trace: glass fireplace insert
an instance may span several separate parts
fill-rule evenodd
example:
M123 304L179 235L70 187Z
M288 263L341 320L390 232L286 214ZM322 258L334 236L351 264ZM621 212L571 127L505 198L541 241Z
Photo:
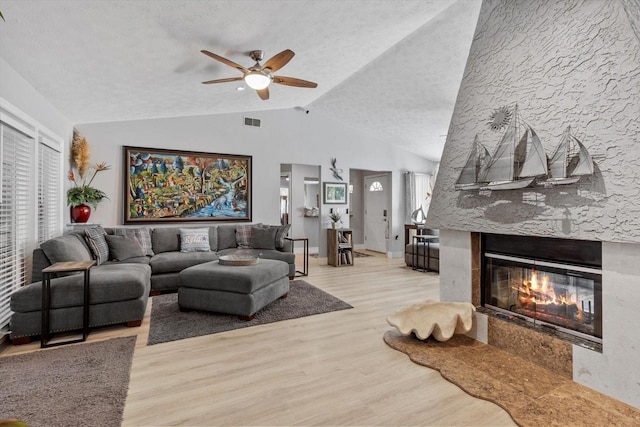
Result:
M494 245L496 237L482 240L489 243L483 246L483 306L503 314L531 322L590 340L602 344L602 279L601 268L589 262L581 263L576 258L575 253L567 257L545 251L545 245L540 246L530 241L520 242L514 254L508 251L508 245ZM575 241L577 246L573 250L581 250L582 242ZM527 237L523 239L547 239ZM548 259L558 256L562 259ZM507 236L510 240L516 236ZM539 257L534 257L537 250ZM561 246L566 245L566 240ZM571 258L568 263L566 258Z

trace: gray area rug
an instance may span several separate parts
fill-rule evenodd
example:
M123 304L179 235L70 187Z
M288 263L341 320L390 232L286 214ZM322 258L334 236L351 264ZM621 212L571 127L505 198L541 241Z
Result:
M136 337L124 337L99 342L78 344L0 358L0 419L18 419L27 423L30 427L47 426L120 426L128 390L130 372Z
M247 321L240 320L238 316L223 314L193 311L183 313L178 310L177 294L166 294L153 297L148 345L157 344L187 338L218 333L231 330L334 311L352 308L352 306L302 280L295 280L290 282L290 291L287 298L276 300L257 313L254 319Z

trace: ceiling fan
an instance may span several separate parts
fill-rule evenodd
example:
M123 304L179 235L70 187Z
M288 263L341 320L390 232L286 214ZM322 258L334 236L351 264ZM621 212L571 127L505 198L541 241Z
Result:
M268 87L271 82L284 85L298 87L313 88L317 87L317 83L295 78L275 75L272 74L286 65L292 59L295 53L288 49L277 54L268 60L261 66L260 62L263 58L263 51L257 50L249 52L250 57L257 63L251 67L247 68L221 56L215 54L206 50L201 50L202 53L222 63L237 69L244 74L242 77L236 77L212 80L201 82L204 84L220 83L238 81L244 80L249 87L256 90L257 93L262 100L269 100L269 91Z

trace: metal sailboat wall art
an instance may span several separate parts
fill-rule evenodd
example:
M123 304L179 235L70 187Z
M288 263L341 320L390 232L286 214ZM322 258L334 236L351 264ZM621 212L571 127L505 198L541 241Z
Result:
M541 184L546 186L563 185L576 183L582 176L589 176L594 174L594 164L591 156L585 146L572 134L570 125L562 135L561 140L549 162L549 178Z
M476 134L470 154L455 184L455 190L465 191L472 190L508 190L539 186L549 187L577 183L582 176L593 175L594 169L593 161L587 149L571 132L570 126L566 129L552 157L549 158L535 129L525 122L520 115L517 104L512 111L505 106L493 112L489 125L494 130L505 129L496 148L492 154L481 144Z
M479 189L482 184L480 182L480 177L484 176L486 168L491 159L491 157L485 146L481 144L478 136L476 134L473 145L472 150L455 185L455 190L472 190Z

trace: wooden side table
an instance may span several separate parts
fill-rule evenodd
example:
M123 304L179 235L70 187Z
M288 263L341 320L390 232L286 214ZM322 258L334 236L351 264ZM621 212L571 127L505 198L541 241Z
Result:
M58 262L42 270L42 297L41 320L41 348L49 347L85 341L89 333L89 297L90 275L90 268L96 264L95 260L89 261L67 262ZM50 327L50 301L51 279L54 274L61 273L75 272L80 271L84 272L84 286L83 315L82 338L49 344L51 338Z
M309 238L297 238L285 237L285 240L292 241L291 247L291 251L293 254L294 250L295 242L299 241L303 241L303 270L301 271L296 270L296 277L308 276L309 254Z

